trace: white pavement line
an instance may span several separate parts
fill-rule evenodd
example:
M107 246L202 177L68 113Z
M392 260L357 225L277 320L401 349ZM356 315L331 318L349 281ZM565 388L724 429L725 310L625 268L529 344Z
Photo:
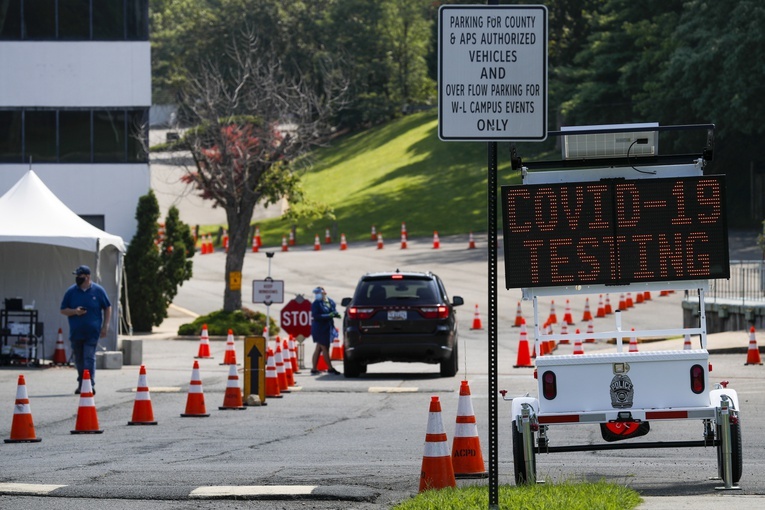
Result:
M66 487L66 485L31 484L19 483L0 483L0 494L21 494L42 495L46 495L55 490L61 488Z
M192 498L248 497L279 496L299 496L310 495L318 486L297 485L293 486L285 485L276 485L272 486L215 486L199 487L193 490L188 496Z
M371 393L412 393L416 392L420 389L416 387L369 387L368 392Z

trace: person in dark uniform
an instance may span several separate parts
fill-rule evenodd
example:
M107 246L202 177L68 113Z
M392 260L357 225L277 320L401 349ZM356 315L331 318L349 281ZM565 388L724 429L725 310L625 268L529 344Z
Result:
M311 335L315 344L315 350L312 357L312 367L311 374L314 375L321 373L318 369L319 356L323 355L330 374L338 375L341 373L332 366L330 355L330 345L334 326L333 319L342 317L337 311L335 302L327 296L326 292L323 287L316 287L314 290L314 299L311 309L312 316L311 329Z

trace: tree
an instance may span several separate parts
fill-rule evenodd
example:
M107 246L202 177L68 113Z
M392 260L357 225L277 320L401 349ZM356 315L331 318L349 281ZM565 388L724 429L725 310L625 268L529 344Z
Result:
M337 71L329 61L316 62L324 68L321 93L286 69L271 48L261 46L254 32L248 30L232 35L225 53L215 60L204 62L196 74L188 76L180 101L182 117L195 126L187 131L179 145L192 156L193 165L187 166L186 182L191 183L201 195L226 211L230 243L225 265L224 311L231 312L242 308L241 288L232 288L230 275L241 273L248 244L248 235L254 207L260 202L273 203L286 196L291 205L291 218L330 214L326 207L308 202L303 195L299 179L294 170L300 157L331 134L330 119L342 97L344 89Z
M150 190L148 194L141 197L136 210L137 230L128 248L125 258L126 283L127 292L123 299L123 308L128 310L133 330L140 332L150 332L153 326L159 326L167 316L167 309L177 293L177 287L192 276L192 263L190 259L194 253L194 242L189 226L179 221L179 210L172 206L165 221L165 233L162 242L158 244L158 220L160 216L159 207L155 194Z

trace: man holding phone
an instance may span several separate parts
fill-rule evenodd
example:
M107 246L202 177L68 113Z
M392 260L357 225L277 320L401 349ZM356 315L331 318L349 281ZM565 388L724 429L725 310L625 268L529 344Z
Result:
M95 377L96 351L99 339L106 337L111 314L111 304L103 287L91 281L91 272L89 266L81 265L73 273L75 277L75 283L66 290L61 305L61 313L68 317L70 333L69 337L78 373L78 387L74 394L80 394L84 368L89 370L93 387L93 391L95 395Z

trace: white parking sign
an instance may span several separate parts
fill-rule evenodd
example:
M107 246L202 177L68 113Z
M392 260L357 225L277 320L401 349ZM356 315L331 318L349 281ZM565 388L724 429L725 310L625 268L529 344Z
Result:
M470 6L444 5L439 10L439 139L446 141L541 141L547 138L547 50L548 36L546 7L539 5Z

